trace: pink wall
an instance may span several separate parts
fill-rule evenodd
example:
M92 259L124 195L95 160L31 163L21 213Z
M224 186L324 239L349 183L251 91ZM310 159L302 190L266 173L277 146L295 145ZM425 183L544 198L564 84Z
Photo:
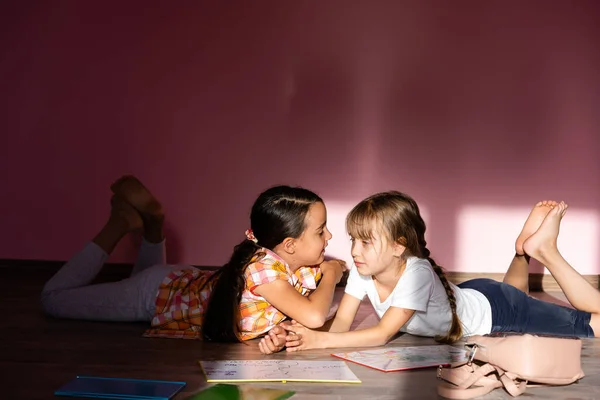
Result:
M332 252L341 256L346 243L341 221L347 209L369 193L393 188L413 194L427 212L430 245L436 258L450 270L502 270L511 254L511 243L530 205L544 198L566 199L571 205L570 256L580 260L579 271L600 274L600 257L596 251L600 228L600 96L600 5L597 1L512 2L391 2L305 2L203 2L139 4L124 2L114 7L86 2L12 2L0 12L1 119L4 148L0 169L3 238L0 242L0 258L65 260L96 232L107 216L110 181L124 173L137 174L159 196L168 212L170 261L219 266L228 259L233 244L242 240L251 203L260 191L277 183L298 184L319 192L330 206L337 243ZM130 241L116 251L111 261L131 261L134 248ZM511 214L515 221L501 236L491 218ZM497 237L510 237L504 244Z

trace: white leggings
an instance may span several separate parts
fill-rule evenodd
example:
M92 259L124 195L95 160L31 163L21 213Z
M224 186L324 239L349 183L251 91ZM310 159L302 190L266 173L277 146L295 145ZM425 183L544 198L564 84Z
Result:
M143 241L135 264L130 277L120 281L90 285L101 269L108 257L107 253L93 242L88 243L81 251L73 256L44 286L41 296L42 305L45 312L55 317L103 321L149 321L155 316L155 303L159 286L167 275L174 270L181 270L183 266L166 265L164 241L155 244Z

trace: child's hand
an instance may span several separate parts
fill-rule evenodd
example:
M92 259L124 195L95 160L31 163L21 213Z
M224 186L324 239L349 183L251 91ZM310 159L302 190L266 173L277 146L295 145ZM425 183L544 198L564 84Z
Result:
M287 331L281 326L290 325L289 321L285 321L280 324L275 326L260 340L259 344L259 348L262 354L270 354L281 351L285 347L286 343L286 339Z
M286 341L286 351L291 352L311 349L320 348L319 341L319 337L323 332L316 331L309 329L295 321L292 321L292 324L284 326L284 328L287 332Z
M320 264L320 268L323 274L335 274L336 280L336 284L339 283L343 275L347 268L346 266L346 262L342 260L331 260L325 261Z

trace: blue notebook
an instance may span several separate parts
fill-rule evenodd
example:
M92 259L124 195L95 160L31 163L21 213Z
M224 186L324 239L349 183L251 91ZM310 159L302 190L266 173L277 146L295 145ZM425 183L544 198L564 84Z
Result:
M82 376L78 376L63 386L54 393L57 396L83 397L109 399L144 400L169 400L185 386L185 382L131 379Z

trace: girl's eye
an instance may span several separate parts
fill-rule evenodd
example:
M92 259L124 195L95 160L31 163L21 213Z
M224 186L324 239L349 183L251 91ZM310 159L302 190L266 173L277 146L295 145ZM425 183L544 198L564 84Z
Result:
M323 236L324 232L325 231L320 231L319 234L319 236Z
M362 240L363 245L367 246L365 245L370 245L371 242L370 241Z

